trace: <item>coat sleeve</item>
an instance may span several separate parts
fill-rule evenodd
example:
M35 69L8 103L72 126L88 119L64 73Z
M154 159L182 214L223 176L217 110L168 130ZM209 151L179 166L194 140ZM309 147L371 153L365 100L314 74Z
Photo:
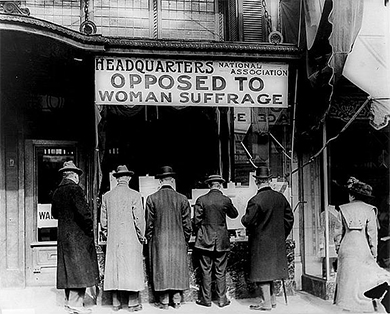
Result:
M202 206L202 204L199 198L196 201L194 208L194 226L196 230L199 229L201 223L203 219L204 210Z
M371 252L375 259L377 256L377 250L378 236L377 221L376 212L376 208L372 208L374 209L371 211L367 220L367 229L366 227L367 238L370 249Z
M285 237L286 238L290 233L293 226L294 221L294 217L293 212L289 203L286 199L285 201L284 218Z
M144 235L145 233L145 220L143 208L141 195L137 195L133 204L132 208L132 212L134 223L135 228L136 230L137 236L141 244L145 243L145 239Z
M75 210L75 215L76 221L79 225L86 235L93 236L93 225L92 214L86 200L84 192L80 186L76 186L73 190L73 192L71 195L73 203Z
M185 239L188 242L190 239L192 231L191 220L191 212L190 205L188 201L189 200L185 200L183 204L182 211L182 216L183 228Z
M247 228L250 229L255 226L257 225L258 219L259 206L252 200L254 199L250 199L248 202L245 214L244 215L241 219L241 223Z
M105 240L107 237L108 229L107 231L108 225L107 208L106 204L106 200L105 195L103 195L102 200L101 207L100 220L101 228L101 232Z
M58 209L55 202L52 201L51 212L51 213L53 217L53 218L58 219Z
M152 201L150 197L147 197L145 209L146 221L146 225L145 236L148 241L150 240L153 234L154 225L155 215L155 209L153 205Z
M238 217L239 214L238 211L233 204L230 198L227 198L226 213L226 214L228 217L233 219Z

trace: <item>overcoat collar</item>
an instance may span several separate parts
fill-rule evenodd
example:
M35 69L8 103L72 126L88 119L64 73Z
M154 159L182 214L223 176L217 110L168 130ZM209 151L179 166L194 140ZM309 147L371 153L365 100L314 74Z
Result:
M173 187L167 184L166 185L162 185L161 188L162 189L167 189L165 188L169 189L172 189L173 191Z
M62 179L62 180L59 185L60 186L74 184L78 185L74 182L75 181L66 178Z
M268 190L272 190L270 186L266 186L264 187L263 187L257 190L259 191L257 193Z
M214 192L222 194L222 191L218 189L217 189L213 188L215 189L211 189L210 188L209 193L214 193Z

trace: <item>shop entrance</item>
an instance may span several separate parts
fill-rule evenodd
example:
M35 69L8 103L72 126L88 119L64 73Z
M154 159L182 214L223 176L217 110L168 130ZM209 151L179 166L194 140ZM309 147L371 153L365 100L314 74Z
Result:
M57 220L51 217L51 196L61 179L58 173L58 169L62 167L64 161L73 160L77 163L77 148L75 142L61 141L40 141L31 140L26 141L25 152L25 197L26 237L26 285L31 286L55 285L57 249Z

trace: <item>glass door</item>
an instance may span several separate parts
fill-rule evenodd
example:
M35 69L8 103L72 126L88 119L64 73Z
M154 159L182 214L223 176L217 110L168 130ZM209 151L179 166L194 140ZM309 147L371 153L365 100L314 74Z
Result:
M25 167L26 173L26 222L26 279L27 285L54 285L55 281L57 250L57 220L52 217L51 212L51 202L52 194L62 179L58 172L65 161L72 160L77 164L77 152L76 143L72 142L50 141L27 141L26 146L26 162Z

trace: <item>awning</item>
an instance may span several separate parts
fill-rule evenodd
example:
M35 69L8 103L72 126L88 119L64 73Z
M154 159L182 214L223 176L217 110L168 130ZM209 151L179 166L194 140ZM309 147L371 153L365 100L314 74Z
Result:
M314 70L312 74L308 70L308 77L313 86L322 86L318 84L326 81L332 88L342 75L363 91L369 95L370 101L372 118L369 123L376 129L384 128L390 120L390 71L389 67L390 57L390 4L383 0L326 0L325 7L320 0L310 1L304 0L307 42L307 49L312 53L311 66ZM327 19L331 26L329 38L325 39L327 23L317 24L319 12L324 19L329 14ZM318 49L326 46L326 42L331 46L331 52ZM325 114L329 113L332 96L332 90L329 95L329 104ZM325 8L331 2L331 9L330 13ZM312 46L314 33L316 37ZM324 59L328 61L325 63L320 61ZM327 88L325 84L321 88Z
M380 129L388 125L390 118L390 30L389 22L390 18L390 4L385 5L384 0L365 0L363 14L362 25L354 44L351 52L348 56L342 74L355 85L370 95L372 99L371 106L371 111L374 118L369 122L375 129Z

